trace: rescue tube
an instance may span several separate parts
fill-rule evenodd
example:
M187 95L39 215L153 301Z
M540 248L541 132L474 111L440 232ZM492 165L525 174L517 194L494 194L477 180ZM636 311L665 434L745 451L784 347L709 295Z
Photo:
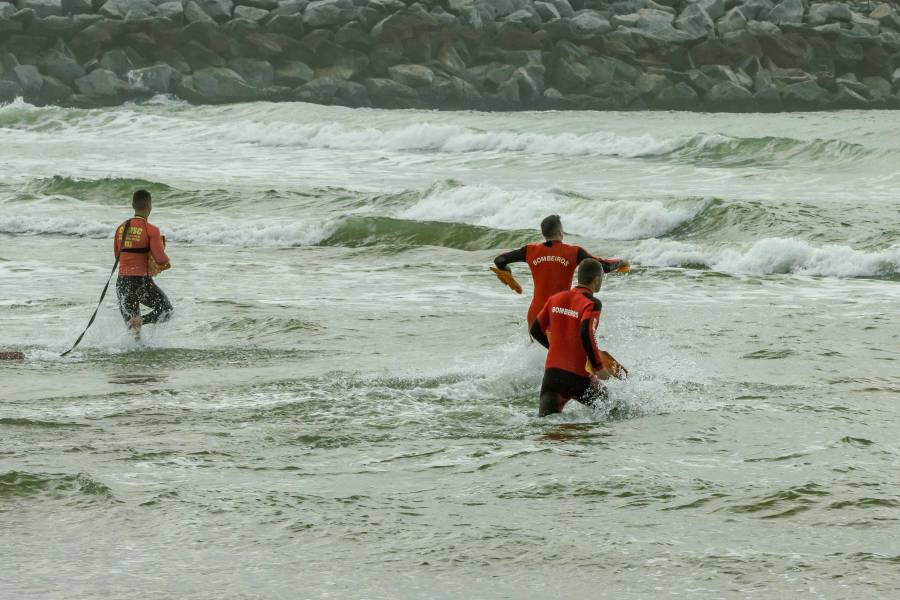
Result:
M523 291L521 286L515 279L510 271L499 269L495 267L491 267L491 270L503 284L507 286L518 294L522 294Z
M158 275L162 272L169 269L171 267L170 263L166 263L162 265L158 264L153 257L152 253L148 253L148 273L152 278ZM166 240L165 236L161 236L162 244L165 249L166 244Z

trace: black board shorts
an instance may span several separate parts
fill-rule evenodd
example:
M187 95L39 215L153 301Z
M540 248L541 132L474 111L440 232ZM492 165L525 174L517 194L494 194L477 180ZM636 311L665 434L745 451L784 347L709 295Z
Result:
M118 276L116 284L116 289L120 313L126 322L135 317L142 316L142 324L149 324L167 321L173 312L173 307L166 295L155 283L151 276ZM140 305L151 307L151 312L140 316Z
M587 406L592 407L597 403L606 400L608 393L605 386L594 384L590 377L583 376L560 369L552 368L545 369L541 387L539 416L560 412L567 402L573 399Z

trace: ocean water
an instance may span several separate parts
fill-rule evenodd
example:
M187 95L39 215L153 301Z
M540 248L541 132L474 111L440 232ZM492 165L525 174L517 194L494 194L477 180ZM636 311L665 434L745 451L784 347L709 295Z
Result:
M854 112L777 115L646 113L483 113L355 110L299 104L255 104L197 108L163 99L143 105L100 110L38 108L19 102L0 107L0 350L23 350L27 360L0 364L0 598L312 598L418 599L423 598L896 598L900 587L900 441L900 112ZM522 265L516 271L527 295L514 296L486 270L497 253L537 240L537 224L549 213L560 213L571 239L599 255L628 257L635 268L604 282L601 343L632 371L629 381L612 383L610 403L595 411L573 404L557 417L535 418L544 350L528 342L524 323L531 283ZM146 327L140 345L127 336L110 297L78 351L59 359L89 318L112 263L112 232L130 214L130 193L140 186L154 193L153 220L167 236L174 267L157 279L177 308L172 323Z

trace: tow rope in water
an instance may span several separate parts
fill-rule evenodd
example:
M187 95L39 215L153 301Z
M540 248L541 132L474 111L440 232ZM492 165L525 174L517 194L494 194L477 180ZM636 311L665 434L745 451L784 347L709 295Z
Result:
M103 289L97 306L86 326L84 330L74 343L72 347L59 356L65 357L77 347L95 320L109 287L113 275L119 263L119 257L116 257L115 261L107 281ZM130 224L131 218L123 224L123 231L119 246L120 252L123 247Z

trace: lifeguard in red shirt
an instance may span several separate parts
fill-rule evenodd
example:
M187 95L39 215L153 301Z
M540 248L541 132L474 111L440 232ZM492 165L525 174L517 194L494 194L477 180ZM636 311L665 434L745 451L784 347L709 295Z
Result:
M151 278L171 266L165 250L164 240L158 228L147 221L152 208L151 194L145 190L138 190L133 195L132 204L136 215L117 228L114 239L114 253L119 262L119 269L116 287L120 313L134 334L138 336L142 324L164 322L171 317L173 310L172 305L164 293ZM142 316L139 309L142 304L151 308L151 312Z
M530 330L532 337L548 349L540 397L539 417L561 412L566 403L572 399L588 406L592 406L608 397L606 388L600 381L613 376L624 380L628 371L606 352L600 349L597 343L597 332L603 304L593 295L601 289L604 271L602 263L593 259L586 259L579 264L577 274L578 285L571 289L551 296L532 323Z
M568 290L572 284L573 276L578 265L587 258L591 258L601 263L604 272L627 272L630 267L628 262L619 258L606 259L594 257L581 247L563 243L564 233L559 215L550 215L541 222L541 230L545 239L544 243L534 243L501 255L495 258L492 270L502 282L518 293L522 294L522 288L515 280L509 268L510 263L527 262L532 275L534 286L534 295L527 314L527 323L531 324L549 297L556 293Z

